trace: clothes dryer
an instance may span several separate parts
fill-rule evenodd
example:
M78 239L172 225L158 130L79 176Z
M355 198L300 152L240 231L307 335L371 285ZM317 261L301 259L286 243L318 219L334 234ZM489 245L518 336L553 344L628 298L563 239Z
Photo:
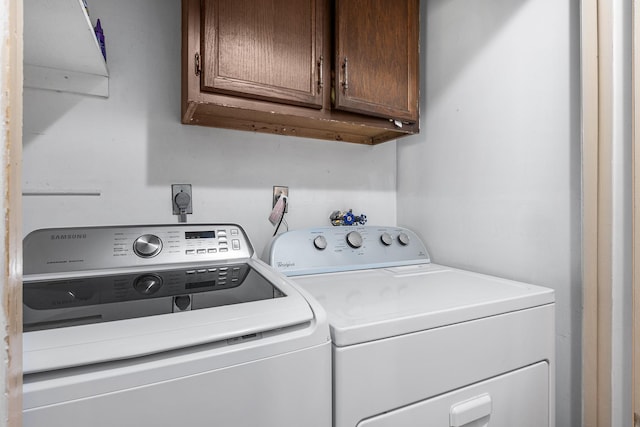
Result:
M426 247L415 233L400 227L359 226L355 227L324 227L290 231L275 238L266 252L268 262L313 296L327 311L331 330L333 358L333 427L405 427L430 426L552 427L555 423L554 387L554 291L547 288L448 267L431 263Z

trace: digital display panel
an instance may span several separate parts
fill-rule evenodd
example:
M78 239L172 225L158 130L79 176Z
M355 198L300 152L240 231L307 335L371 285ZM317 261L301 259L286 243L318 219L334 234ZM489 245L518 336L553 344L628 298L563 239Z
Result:
M185 232L185 239L189 240L192 239L210 239L215 238L215 231L197 231L193 232Z
M185 289L196 289L200 288L213 287L217 284L215 280L214 280L209 281L195 282L185 284Z

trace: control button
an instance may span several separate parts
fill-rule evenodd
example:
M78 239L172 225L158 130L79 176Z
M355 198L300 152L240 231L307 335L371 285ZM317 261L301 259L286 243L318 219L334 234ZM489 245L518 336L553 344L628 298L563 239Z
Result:
M162 246L162 242L160 238L154 235L150 234L146 234L139 237L134 241L133 245L133 249L136 254L140 257L144 258L148 258L153 257L160 253Z
M325 237L321 235L320 235L316 237L315 238L313 242L316 249L321 250L325 250L327 246L327 241Z
M239 230L237 229L231 229L231 234L232 236L236 236L239 235Z
M176 296L174 299L174 303L177 308L181 311L188 309L191 303L191 299L190 296L186 295L181 295L183 296Z
M218 230L218 237L226 237L227 235L226 230Z
M209 250L208 248L208 253L217 253L217 249L215 248L210 248Z
M196 273L196 270L187 270L186 273L187 275L191 275Z
M206 250L204 249L198 249L197 252L199 254L205 254L206 252Z
M393 241L392 237L389 233L385 232L380 236L381 243L382 242L385 246L389 246L391 245Z
M191 249L187 249L185 252L186 255L191 255L195 254L195 250Z
M197 270L197 273L202 274L202 273L206 273L208 271L205 269L201 269Z
M228 252L228 248L220 248L219 252Z
M218 270L215 268L209 268L208 271L211 272L215 272Z
M80 287L80 288L69 290L62 294L62 299L69 301L88 301L95 294L91 290L86 287Z
M403 232L398 235L398 239L399 243L403 246L405 246L409 245L410 241L410 239L408 235L405 233Z
M227 271L228 269L228 267L220 267L220 271Z
M143 295L150 295L158 291L162 286L163 282L161 277L154 274L144 274L136 278L133 284L134 289L139 293Z
M235 250L240 250L240 241L237 239L233 239L232 242L232 249Z
M349 246L355 249L357 249L361 247L363 242L362 237L360 233L356 231L352 231L347 234L346 239Z
M225 238L219 238L219 241L218 239L219 244L227 244L228 240Z

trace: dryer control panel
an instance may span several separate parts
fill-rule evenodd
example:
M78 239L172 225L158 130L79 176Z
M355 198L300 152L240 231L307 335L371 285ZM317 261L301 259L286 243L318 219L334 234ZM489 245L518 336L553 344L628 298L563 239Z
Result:
M357 226L353 227L322 227L289 231L274 238L267 250L265 261L276 269L289 276L396 266L429 263L430 259L425 246L419 237L412 231L401 227L367 226Z

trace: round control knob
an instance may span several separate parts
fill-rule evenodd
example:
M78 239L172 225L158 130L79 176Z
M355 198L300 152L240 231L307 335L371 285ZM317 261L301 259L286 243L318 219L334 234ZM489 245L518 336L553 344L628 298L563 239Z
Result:
M162 247L162 242L160 238L154 235L147 234L139 237L134 241L133 248L134 252L140 257L145 258L149 258L157 255L161 251Z
M405 233L403 232L398 235L398 239L399 243L403 246L405 246L409 245L410 241L410 239L408 235Z
M352 231L347 234L346 239L349 246L355 249L359 248L361 247L363 242L362 237L360 233L356 231Z
M327 246L327 241L325 237L321 235L320 235L316 237L315 238L313 242L316 249L321 250L325 250Z
M384 246L389 246L391 245L393 241L392 237L389 233L385 232L379 237Z
M153 274L144 274L137 277L133 284L133 288L139 293L143 295L151 295L158 291L162 286L163 282L161 277Z

